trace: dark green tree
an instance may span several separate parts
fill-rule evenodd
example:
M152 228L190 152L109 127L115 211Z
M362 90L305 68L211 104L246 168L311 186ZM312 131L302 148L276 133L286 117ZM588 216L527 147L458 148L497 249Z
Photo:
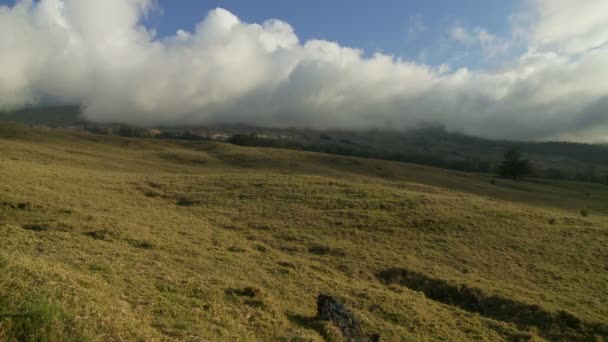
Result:
M500 176L507 178L518 179L525 176L530 174L532 171L531 165L528 160L522 159L521 154L518 148L511 148L504 153L504 159L499 168Z

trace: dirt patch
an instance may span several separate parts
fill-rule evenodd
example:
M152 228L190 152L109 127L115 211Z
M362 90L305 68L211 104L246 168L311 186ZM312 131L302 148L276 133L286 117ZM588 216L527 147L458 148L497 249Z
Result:
M396 284L404 286L416 291L423 292L427 298L449 305L455 306L467 311L477 313L488 318L513 323L521 329L536 329L542 337L552 340L595 340L604 336L608 336L608 326L600 323L588 323L573 315L564 311L553 312L547 311L537 305L532 305L495 295L486 294L480 289L464 284L453 284L445 280L432 278L420 273L401 268L394 268L384 270L376 274L377 278L386 285Z

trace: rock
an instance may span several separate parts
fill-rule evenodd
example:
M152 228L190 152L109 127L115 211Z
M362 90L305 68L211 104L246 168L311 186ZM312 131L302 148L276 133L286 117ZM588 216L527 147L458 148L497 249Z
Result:
M375 342L380 340L378 335L369 336L363 333L360 324L354 314L343 304L334 298L324 294L319 294L317 301L317 307L319 319L332 322L341 332L346 342Z

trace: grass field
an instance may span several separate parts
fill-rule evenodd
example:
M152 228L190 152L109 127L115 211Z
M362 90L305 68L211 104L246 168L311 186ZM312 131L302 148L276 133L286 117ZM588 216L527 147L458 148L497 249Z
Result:
M490 182L491 175L468 174L408 164L282 150L247 148L218 143L128 139L0 124L0 340L79 341L308 341L339 340L333 328L316 319L316 296L323 292L341 299L360 319L365 331L378 333L384 341L421 340L608 340L608 187L592 184L539 180Z

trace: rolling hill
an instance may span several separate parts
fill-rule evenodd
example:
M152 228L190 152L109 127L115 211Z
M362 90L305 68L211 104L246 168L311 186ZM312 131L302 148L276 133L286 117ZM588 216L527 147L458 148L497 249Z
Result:
M588 144L565 142L534 142L490 140L447 131L441 127L423 126L403 132L377 131L320 131L305 129L290 129L255 127L239 125L221 125L205 127L134 127L118 123L104 124L88 122L81 117L79 106L58 106L52 107L30 108L8 113L0 113L0 121L34 125L68 128L98 133L131 137L150 137L195 140L229 141L231 137L237 137L240 144L248 146L283 148L350 156L407 162L468 172L496 172L506 150L515 147L520 149L526 158L532 161L534 176L551 179L588 181L608 185L608 146L599 144ZM249 137L253 133L255 138Z
M0 340L149 341L313 341L336 340L335 329L316 318L316 295L326 293L345 303L360 320L365 331L379 334L383 341L420 340L606 340L608 331L608 185L536 179L523 181L495 180L488 174L465 173L412 164L279 149L244 147L217 142L195 142L103 136L69 130L33 128L12 124L0 125Z

